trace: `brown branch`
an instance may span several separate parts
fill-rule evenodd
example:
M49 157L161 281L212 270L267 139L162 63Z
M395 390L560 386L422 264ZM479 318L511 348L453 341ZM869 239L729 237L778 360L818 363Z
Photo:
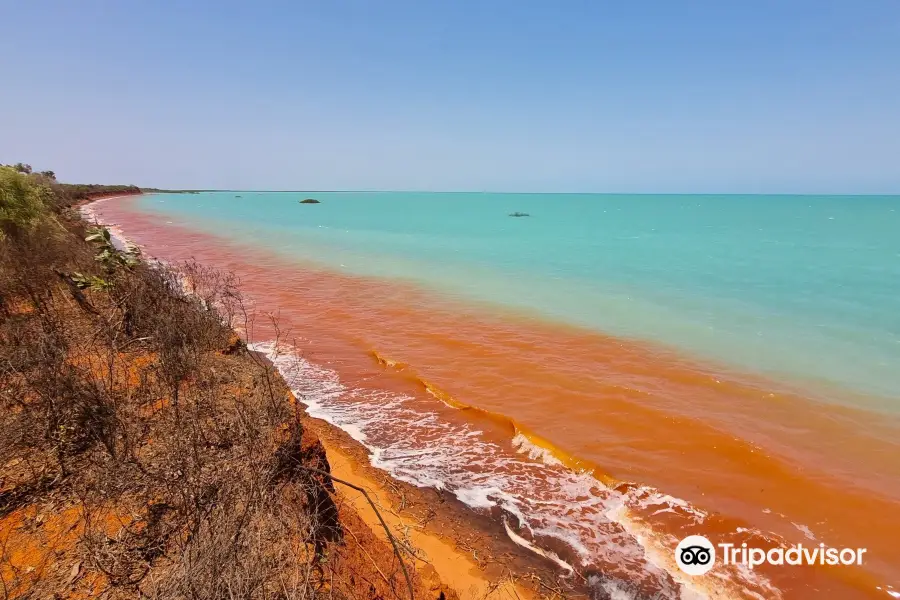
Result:
M374 559L365 548L350 528L346 528L345 531L352 537L359 547L360 549L366 556L372 564L372 565L385 582L390 586L390 581L380 568Z
M365 498L374 511L392 546L395 554L398 560L406 582L411 600L414 600L414 588L404 561L396 540L375 504L365 489L349 482L335 477L329 473L315 468L300 465L301 468L309 472L315 473L327 477L333 481L339 483L362 493Z

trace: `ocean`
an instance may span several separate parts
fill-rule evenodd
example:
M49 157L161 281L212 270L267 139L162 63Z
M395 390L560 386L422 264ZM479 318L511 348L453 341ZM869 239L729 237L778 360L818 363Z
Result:
M101 221L113 223L155 257L175 261L191 258L237 273L253 301L283 318L292 351L276 350L271 338L252 340L271 353L310 412L346 430L370 449L373 464L412 484L446 489L475 510L489 512L513 536L620 597L734 596L739 597L814 597L803 590L824 590L832 597L898 597L900 508L900 196L770 196L229 191L192 194L155 194L94 204ZM868 561L862 568L728 571L710 581L681 575L670 556L676 540L692 532L735 542L823 544L869 548ZM299 204L309 196L320 204Z

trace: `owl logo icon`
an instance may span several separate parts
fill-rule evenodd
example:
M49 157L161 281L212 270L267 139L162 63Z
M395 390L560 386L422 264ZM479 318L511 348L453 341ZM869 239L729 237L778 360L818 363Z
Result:
M681 540L675 550L675 560L681 570L687 574L692 576L703 575L712 569L715 563L715 547L707 538L697 535L692 535Z

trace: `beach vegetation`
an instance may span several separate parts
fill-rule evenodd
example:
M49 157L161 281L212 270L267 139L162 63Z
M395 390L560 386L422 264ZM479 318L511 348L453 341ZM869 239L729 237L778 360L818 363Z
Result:
M79 289L91 289L99 291L108 291L111 287L111 282L95 275L86 275L79 272L72 272L71 279Z
M111 271L118 267L132 268L138 264L139 256L139 252L135 249L120 251L114 245L109 229L100 226L89 228L85 241L93 243L96 248L95 260L103 264L107 271Z
M374 536L349 509L336 503L335 484L348 484L332 476L321 442L307 430L299 405L274 368L240 341L233 328L253 332L255 315L243 300L235 277L191 262L178 265L153 264L117 248L108 229L89 225L68 207L75 199L132 186L66 186L43 174L0 166L0 382L0 588L3 598L72 597L195 599L437 598L407 565L412 551L397 543L386 528L389 544ZM281 336L275 319L267 326Z
M58 184L58 191L61 202L65 205L69 205L95 198L107 196L138 194L142 192L141 188L133 185L108 185L86 184Z
M24 232L33 228L39 219L46 213L47 207L51 200L52 192L50 188L33 179L24 171L6 166L0 166L0 236L4 237Z
M194 190L176 189L174 190L170 189L152 188L146 187L148 188L141 188L142 191L146 193L155 193L178 194L198 194L205 191L215 191L213 190Z

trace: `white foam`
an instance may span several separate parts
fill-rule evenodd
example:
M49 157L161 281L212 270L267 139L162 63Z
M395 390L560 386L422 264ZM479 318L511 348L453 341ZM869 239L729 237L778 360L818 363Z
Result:
M468 424L453 423L421 407L421 402L409 396L385 391L349 389L343 385L335 371L312 363L287 348L268 343L250 344L251 348L267 354L310 414L344 430L370 450L370 464L409 484L451 491L464 504L480 511L499 512L510 540L548 559L569 573L577 567L546 547L551 539L567 548L581 565L603 564L605 569L615 570L622 581L641 579L658 592L658 598L677 598L681 594L664 570L648 561L646 551L636 538L628 534L609 509L617 504L651 502L658 508L667 501L680 508L681 514L691 515L691 507L682 501L642 488L634 498L608 489L589 474L570 471L545 450L531 443L525 436L519 436L507 447L486 440L480 431Z
M495 506L496 502L490 499L490 495L501 491L495 487L483 487L481 488L461 488L454 491L454 495L462 502L473 508L491 508Z
M561 559L553 552L535 546L514 532L510 527L506 519L504 517L503 524L507 534L513 542L532 551L533 552L550 560L562 568L568 571L570 575L574 573L574 568L570 565Z
M635 595L625 590L617 583L608 581L604 581L601 586L606 592L610 600L632 600L636 598Z
M807 539L814 541L818 541L817 539L808 527L805 525L792 522L791 524L797 529L804 534Z
M512 439L512 443L518 452L528 455L530 459L539 460L545 464L555 466L562 466L563 463L558 459L548 450L532 443L525 435L519 433Z

